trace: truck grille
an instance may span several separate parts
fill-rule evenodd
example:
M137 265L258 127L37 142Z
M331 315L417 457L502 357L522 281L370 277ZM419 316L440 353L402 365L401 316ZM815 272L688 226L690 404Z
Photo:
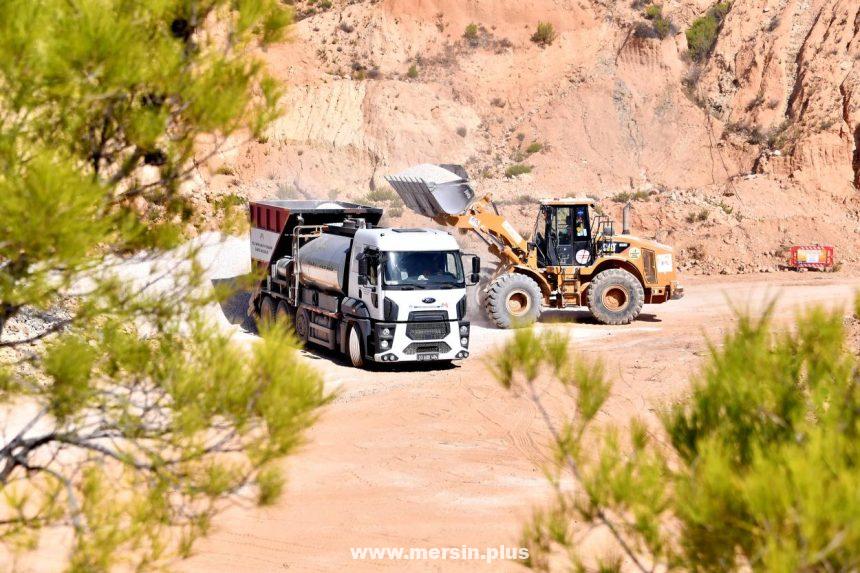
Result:
M436 340L445 338L450 332L450 325L447 312L443 311L414 311L409 314L406 330L407 337L412 340Z
M404 354L413 355L420 353L424 354L425 353L442 354L452 351L449 345L443 341L440 342L430 343L423 343L413 342L404 349Z
M654 251L647 249L642 249L643 265L644 266L646 283L652 284L657 282L655 258L655 254Z

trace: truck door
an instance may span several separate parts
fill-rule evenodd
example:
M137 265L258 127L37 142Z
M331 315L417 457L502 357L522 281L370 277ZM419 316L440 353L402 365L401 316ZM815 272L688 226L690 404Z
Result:
M378 250L373 248L365 247L359 255L359 265L360 273L364 278L359 283L358 288L359 300L363 301L370 312L371 316L378 316L378 311L380 304L380 285L379 274L380 256Z

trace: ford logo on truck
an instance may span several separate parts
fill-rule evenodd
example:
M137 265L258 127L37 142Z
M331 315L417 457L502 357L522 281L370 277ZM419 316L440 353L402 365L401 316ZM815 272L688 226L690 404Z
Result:
M422 298L422 302L426 304L431 304L437 301L436 300L436 299L431 297L427 297L423 299Z

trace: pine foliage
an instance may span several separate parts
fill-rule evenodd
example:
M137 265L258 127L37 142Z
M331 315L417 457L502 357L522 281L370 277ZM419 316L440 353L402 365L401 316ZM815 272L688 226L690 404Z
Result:
M567 342L556 335L544 338L523 329L495 358L496 376L504 387L523 390L538 404L553 435L554 462L547 472L557 494L551 506L538 512L524 530L524 542L531 549L529 566L537 570L619 570L626 561L625 570L739 571L853 571L860 561L860 380L855 349L848 348L841 313L814 309L802 314L791 332L775 332L770 308L760 319L740 315L736 330L715 346L702 372L693 379L691 395L663 411L659 430L634 419L628 428L596 427L593 420L610 393L601 365L568 356ZM550 376L576 396L576 412L561 421L548 415L544 395L535 388L540 376ZM596 560L577 552L584 533L594 526L610 532L623 559ZM860 296L854 310L860 317ZM573 488L561 485L572 478Z

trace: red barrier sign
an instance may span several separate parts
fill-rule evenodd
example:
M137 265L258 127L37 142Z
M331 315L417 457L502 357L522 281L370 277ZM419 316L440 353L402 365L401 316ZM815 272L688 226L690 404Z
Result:
M791 247L790 252L789 266L795 268L831 269L834 264L834 247L830 246L812 245L814 246L795 246Z

